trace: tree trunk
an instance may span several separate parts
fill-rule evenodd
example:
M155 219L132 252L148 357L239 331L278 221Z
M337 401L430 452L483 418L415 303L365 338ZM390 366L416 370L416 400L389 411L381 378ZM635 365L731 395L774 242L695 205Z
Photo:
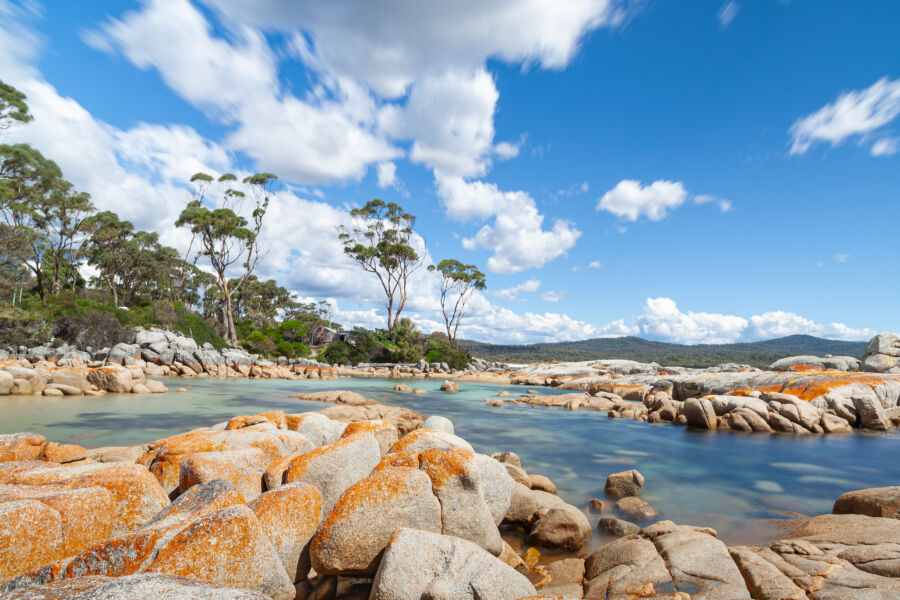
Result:
M230 342L233 347L238 347L237 338L234 324L231 292L228 288L227 281L222 278L221 282L224 298L224 310L226 321L226 325Z
M119 302L117 290L113 280L111 277L107 277L107 282L113 297L115 307L118 308L119 306Z

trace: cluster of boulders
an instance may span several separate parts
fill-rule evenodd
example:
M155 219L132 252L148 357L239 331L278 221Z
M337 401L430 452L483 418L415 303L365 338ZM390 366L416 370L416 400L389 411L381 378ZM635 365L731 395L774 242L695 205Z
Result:
M168 392L168 388L162 382L147 378L144 369L138 365L127 367L113 364L92 367L80 366L62 366L58 363L41 360L33 362L27 359L9 359L0 363L0 395L87 396L95 396L107 393L128 393L143 394Z

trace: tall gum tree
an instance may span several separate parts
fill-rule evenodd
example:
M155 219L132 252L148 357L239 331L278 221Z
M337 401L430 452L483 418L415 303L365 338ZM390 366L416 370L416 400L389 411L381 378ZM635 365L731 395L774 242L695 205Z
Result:
M446 259L441 261L436 265L429 265L428 270L441 274L441 291L440 302L448 338L455 346L459 326L465 313L465 308L475 291L486 289L486 279L484 274L474 265L462 263L454 259Z
M207 258L216 275L216 282L222 297L222 317L230 343L236 347L238 343L234 322L232 298L234 293L240 291L254 270L260 258L260 233L268 206L270 185L278 177L270 173L255 174L244 178L241 182L250 189L251 206L248 219L241 215L248 197L243 191L231 187L238 179L232 174L224 174L215 181L211 175L197 172L191 179L196 192L176 221L176 226L189 228L199 247L197 251L199 256ZM207 195L217 187L223 187L217 208L209 208L206 204L211 202ZM230 284L227 273L236 268L242 271L235 285Z
M424 250L421 256L413 246L415 218L396 203L386 203L380 199L373 199L362 207L353 209L350 213L354 221L351 227L341 225L338 229L338 236L343 245L344 252L365 271L376 276L386 296L387 322L388 330L393 340L397 321L407 302L409 277L425 262Z

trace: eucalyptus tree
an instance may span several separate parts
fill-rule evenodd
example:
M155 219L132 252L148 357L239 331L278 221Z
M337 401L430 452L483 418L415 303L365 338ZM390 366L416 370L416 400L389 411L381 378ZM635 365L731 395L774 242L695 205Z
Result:
M176 221L176 226L189 228L198 245L197 255L208 260L216 276L216 281L222 300L222 320L232 345L237 347L238 341L234 323L233 294L240 291L254 270L260 257L260 233L268 206L270 184L278 178L270 173L261 173L245 177L242 182L250 191L251 205L248 218L242 215L248 194L231 186L238 181L233 174L224 174L216 180L206 173L197 173L191 179L195 189L194 195ZM228 273L236 269L242 271L235 285L230 283ZM223 188L212 201L208 196L217 188Z
M87 220L94 209L88 194L75 192L71 183L64 180L58 165L27 144L0 145L0 213L6 225L16 229L28 239L29 253L22 259L25 266L34 274L38 291L42 300L48 283L57 294L66 283L73 282L82 244L87 236ZM49 274L50 282L44 281Z
M386 296L387 326L392 339L395 335L396 323L407 302L409 277L424 263L424 251L421 256L413 246L415 218L396 203L386 203L380 199L373 199L362 207L353 209L350 213L354 220L352 227L341 225L338 229L338 236L343 245L344 252L365 271L376 276Z
M444 259L436 265L430 265L428 269L441 275L441 291L440 302L448 338L455 346L459 325L465 313L466 305L476 290L486 290L486 277L475 265L464 264L454 259Z
M0 131L19 123L27 123L33 119L28 107L25 94L18 90L14 87L0 80Z

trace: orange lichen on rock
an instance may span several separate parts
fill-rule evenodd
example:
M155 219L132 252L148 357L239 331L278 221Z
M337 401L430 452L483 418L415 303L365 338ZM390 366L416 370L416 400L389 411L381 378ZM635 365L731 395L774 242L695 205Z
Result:
M376 432L394 427L389 421L381 419L382 420L367 420L348 423L341 437L347 437L359 433L368 433L375 434Z
M57 511L45 504L36 500L20 500L0 503L0 581L11 578L58 559L64 546L63 527L62 519Z
M202 517L180 531L160 549L147 571L197 579L258 590L277 599L294 598L294 587L272 545L266 537L259 521L251 509L246 506L233 506Z
M225 428L227 430L233 430L267 422L267 419L258 415L242 415L233 417L229 420Z
M384 455L380 462L372 472L376 472L386 468L397 467L407 467L418 468L420 451L403 451L401 452L394 452Z
M320 532L322 536L317 535L316 538L327 537L327 529L335 522L346 518L353 512L364 506L375 506L382 502L390 501L407 492L410 476L408 467L392 467L383 469L349 487L343 494L335 507L326 519Z
M247 498L255 498L262 490L262 474L268 463L267 457L263 451L257 448L249 448L242 450L224 451L192 454L183 461L179 478L179 490L183 493L196 485L219 479L232 483Z
M321 522L323 505L321 492L315 487L309 484L293 483L263 494L250 505L268 539L274 546L292 582L304 578L308 572L308 564L303 556L304 550Z
M291 462L298 457L302 453L292 453L276 459L268 464L263 474L263 485L265 490L273 490L281 486L284 479L284 475Z
M54 442L49 442L43 448L40 459L45 461L58 463L62 464L80 461L86 459L87 454L84 447L74 444L62 444Z
M297 481L302 475L306 473L311 462L318 458L343 447L351 445L370 434L358 433L353 435L341 438L335 441L298 455L290 463L284 474L283 482L287 483Z
M132 574L144 569L150 560L154 557L158 542L171 530L167 527L155 527L104 540L88 547L70 560L65 570L65 577L70 578L92 575L123 576Z
M43 447L46 442L46 438L41 435L29 433L16 433L7 435L0 435L0 463L4 462L19 461L31 461L36 460L40 457Z
M419 455L420 468L428 474L432 482L432 486L436 494L440 488L444 487L449 480L465 476L470 476L475 473L474 452L460 448L451 448L449 449L433 449L422 451Z
M112 514L113 535L133 530L148 520L170 502L168 498L154 477L139 465L127 463L88 463L70 466L63 466L52 463L25 463L10 463L8 468L0 467L0 483L27 485L57 484L66 489L79 489L97 487L105 488L113 497L115 504Z
M423 428L419 428L410 432L396 442L390 449L390 453L396 453L403 452L410 449L410 447L414 446L419 442L421 438L436 434L439 435L446 433L440 430Z

